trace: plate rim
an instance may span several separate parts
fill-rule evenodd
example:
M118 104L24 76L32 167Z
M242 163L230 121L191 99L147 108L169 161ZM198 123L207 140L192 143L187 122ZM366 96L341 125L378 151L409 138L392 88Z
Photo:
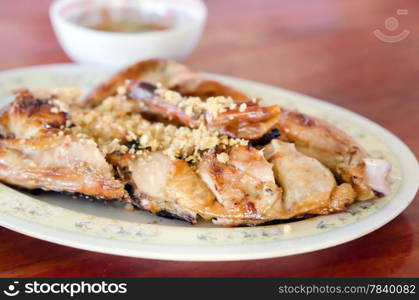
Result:
M386 139L397 143L393 144L384 143L398 159L403 176L403 180L394 198L404 197L402 202L391 201L373 214L355 222L326 232L290 240L286 240L266 242L273 247L253 253L254 248L260 247L260 243L254 244L221 246L217 245L205 245L183 246L170 245L171 249L167 252L167 246L152 244L142 244L140 248L135 247L140 242L118 240L119 244L124 243L133 247L123 249L112 247L116 240L73 232L2 214L0 225L12 230L32 237L70 247L103 253L151 259L187 261L227 261L260 259L300 254L327 248L347 242L363 236L383 226L392 220L405 210L414 199L419 181L419 170L416 157L404 142L387 129L363 116L342 107L329 102L278 87L241 78L209 73L204 74L215 79L235 81L245 83L263 89L277 90L292 97L305 99L311 102L321 102L321 104L351 115L361 120L365 124L376 131L383 132ZM29 71L33 71L69 68L77 69L91 67L101 68L111 72L116 68L84 65L69 63L54 64L38 65L1 71L0 78ZM322 242L314 247L310 245L296 249L281 250L273 246L285 246L289 242L301 239L309 240L322 238L335 235L348 227L355 229L351 234L346 234L341 238ZM238 247L247 248L248 252L232 253ZM191 253L191 248L199 248L198 252ZM370 222L374 225L368 225L366 230L361 227ZM386 217L380 220L380 216L384 214ZM66 237L61 237L64 230ZM398 154L403 154L401 160ZM156 252L156 247L162 249Z

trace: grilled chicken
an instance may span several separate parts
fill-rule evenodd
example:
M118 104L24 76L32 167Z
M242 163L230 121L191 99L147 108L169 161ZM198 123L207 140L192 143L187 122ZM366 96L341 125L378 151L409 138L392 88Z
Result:
M307 214L322 214L343 211L354 201L355 193L349 184L344 184L337 187L335 179L331 171L324 166L317 160L303 154L296 150L294 144L280 141L276 139L264 148L264 155L269 161L273 163L273 168L276 179L284 190L284 212L287 217L297 216Z
M168 96L176 99L167 99L160 96L156 91L157 87L151 84L140 81L133 81L128 86L127 96L139 102L140 110L145 113L159 116L174 121L191 128L197 128L202 125L206 126L210 129L232 137L248 139L252 140L260 138L272 129L277 122L280 111L279 106L272 106L266 107L255 105L248 105L243 102L240 106L231 99L225 99L209 98L205 100L184 98L177 94L170 91L166 92Z
M22 89L17 91L16 99L2 110L0 114L0 135L4 137L26 138L30 138L47 134L58 133L61 127L65 126L67 120L69 120L69 115L65 112L61 110L59 106L50 99L45 99L35 98L31 92L25 89Z
M124 199L125 191L123 185L113 177L110 167L98 149L95 143L89 138L73 136L46 136L32 139L0 139L0 180L11 185L29 189L41 189L49 191L79 193L102 199Z
M138 206L153 213L182 219L192 223L196 223L198 215L217 224L231 226L265 223L281 216L282 208L281 202L282 190L276 186L271 166L256 149L242 146L236 146L229 150L229 162L220 162L215 151L211 151L205 155L198 167L198 175L184 160L173 160L161 153L156 152L145 156L140 156L113 154L109 158L124 174L133 188L133 203Z
M373 190L375 194L380 195L386 195L390 193L390 187L387 178L391 170L391 166L389 162L384 159L380 159L367 157L363 159L365 166L364 175L368 184Z
M129 201L138 207L159 215L179 218L195 224L199 217L225 226L252 225L315 214L327 214L343 211L355 200L364 200L387 194L389 190L387 178L391 166L385 160L372 158L351 138L330 124L306 115L274 106L264 107L237 90L213 81L204 79L181 64L166 60L148 60L131 66L117 74L91 92L81 103L76 99L61 102L59 94L31 92L25 89L18 90L16 99L0 112L0 181L23 188L84 194L101 199L114 199ZM158 139L154 137L162 135L166 139ZM170 135L178 130L180 135ZM157 124L153 120L165 121Z
M74 135L64 132L64 128L71 118L69 114L63 111L63 104L52 98L36 97L30 91L23 89L18 91L15 100L2 110L0 117L0 133L4 138L0 139L0 180L9 184L29 189L35 189L39 188L43 190L83 194L102 199L125 199L126 193L122 184L112 176L112 168L106 161L93 139L83 135Z
M137 157L133 155L116 153L109 155L108 159L118 168L127 181L132 187L132 200L133 204L141 208L160 215L173 217L185 220L191 223L196 223L198 212L205 212L205 207L213 205L214 197L198 176L184 160L172 160L167 156L159 152L155 152L148 155Z
M282 218L283 211L282 206L282 190L275 183L272 167L264 158L262 154L253 148L242 146L234 146L224 155L228 155L228 160L220 160L219 155L214 150L207 153L199 164L197 171L200 176L214 194L218 201L226 210L225 216L218 216L214 223L225 225L256 224Z
M389 193L389 186L386 178L391 169L389 163L381 159L372 158L355 142L347 135L328 123L300 113L283 109L283 112L279 114L279 121L276 125L287 139L295 143L298 150L309 156L317 159L331 169L340 181L350 183L356 189L358 201L374 198L378 195L385 195ZM174 62L165 60L149 60L136 64L117 74L107 82L96 89L86 98L88 103L98 103L108 96L116 93L117 87L123 85L126 80L137 80L155 84L159 82L165 87L179 92L185 96L197 96L203 98L210 96L231 96L237 104L246 103L248 107L257 106L248 96L232 88L204 79L184 66ZM211 121L214 129L232 135L258 140L274 128L269 117L258 119L250 108L249 113L238 114L231 112L234 116L226 113ZM150 94L143 88L141 92L138 89L131 94L146 104L144 110L178 121L182 124L193 127L200 121L199 115L192 117L166 103L155 102L151 101ZM257 122L261 121L265 126L258 128L253 132L237 133L238 128L245 128L246 131L256 124L247 124L252 117ZM244 120L243 124L228 122L232 118L239 120ZM270 112L264 112L264 116L269 116Z
M318 160L334 172L337 177L344 182L350 183L356 191L358 200L365 200L374 198L378 194L386 194L390 191L386 178L390 170L390 166L388 162L382 159L370 158L366 151L349 136L334 126L326 122L298 112L283 109L280 115L278 125L280 130L288 140L295 143L297 149L303 153Z
M92 91L85 97L84 102L91 106L95 106L108 97L116 94L117 88L125 85L126 81L139 80L155 84L160 83L167 88L178 92L185 96L193 96L200 97L204 99L209 97L218 96L229 96L235 99L239 102L248 102L250 99L244 94L232 88L215 81L204 79L198 74L190 70L185 66L174 61L162 59L152 59L137 63L121 71L99 86Z

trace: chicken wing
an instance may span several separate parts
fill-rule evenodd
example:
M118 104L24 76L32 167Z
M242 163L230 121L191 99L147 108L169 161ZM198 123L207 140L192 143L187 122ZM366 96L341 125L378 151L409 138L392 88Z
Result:
M59 132L69 119L69 116L67 112L63 111L58 102L55 102L51 99L45 99L35 98L31 92L25 89L17 90L17 95L14 101L4 108L3 109L0 114L0 135L4 137L25 138L31 138L37 136Z
M232 98L220 97L211 97L206 99L202 99L197 97L183 97L179 93L165 89L158 88L152 84L139 81L134 81L129 84L127 90L127 96L138 101L140 110L145 113L160 116L167 119L175 121L183 125L193 128L197 128L202 125L210 129L232 137L243 138L252 140L260 138L272 129L276 123L281 110L276 106L271 106L265 107L257 105L248 105L245 103L238 105Z
M264 148L264 156L272 163L275 176L280 185L284 190L284 199L283 204L286 217L300 216L306 214L320 214L331 213L345 210L354 200L355 194L350 185L347 184L337 187L335 179L331 171L324 166L317 160L303 154L296 150L294 144L280 141L276 139Z
M29 189L40 189L51 191L78 193L95 197L101 199L122 199L125 195L123 184L113 177L110 167L92 140L86 137L70 136L47 136L30 139L0 139L0 180L11 185Z
M78 193L102 199L125 199L126 193L122 183L114 178L112 172L112 167L108 164L92 138L80 134L76 135L66 130L71 118L63 102L49 95L40 96L26 89L17 90L16 99L3 109L0 115L0 133L4 138L0 138L0 180L9 184L29 189L41 189L61 192Z
M373 198L378 194L388 194L389 188L386 178L390 170L390 166L388 162L382 159L370 158L367 152L350 137L346 134L332 125L326 122L298 112L283 109L279 117L278 127L285 137L290 141L295 143L297 149L308 156L315 158L331 169L340 180L352 184L356 192L358 200L365 200Z

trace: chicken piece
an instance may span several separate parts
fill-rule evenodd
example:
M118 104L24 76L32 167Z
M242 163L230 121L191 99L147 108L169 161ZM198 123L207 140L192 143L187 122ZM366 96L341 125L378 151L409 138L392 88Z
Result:
M277 106L249 106L242 111L238 109L231 110L220 114L213 118L212 115L206 116L207 123L207 127L213 130L232 137L254 140L260 139L270 132L276 124L276 118L280 113L280 108Z
M123 199L125 195L123 184L114 178L110 167L98 149L96 144L91 139L77 136L45 136L32 139L0 139L0 181L16 186L28 189L40 189L51 191L78 193L95 197L101 199Z
M199 214L206 219L210 219L216 216L218 211L222 211L222 207L216 203L213 195L199 177L185 161L176 159L172 160L167 156L159 152L154 152L146 155L136 157L135 155L113 153L107 157L114 165L117 165L121 172L133 189L132 194L134 205L158 215L173 217L187 221L191 223L196 223Z
M232 137L248 139L252 140L261 138L276 125L280 110L278 106L272 106L264 107L256 105L248 106L244 103L238 106L232 98L209 98L203 101L199 99L189 98L185 98L178 94L168 90L161 91L154 85L140 81L130 82L127 88L127 96L137 101L141 111L148 114L160 116L167 119L172 120L192 128L199 128L202 124L210 129ZM165 97L160 95L164 93Z
M350 137L346 134L332 125L326 122L298 112L282 109L279 119L278 126L281 132L287 139L295 144L298 150L308 156L315 158L332 170L339 180L349 183L353 186L357 194L357 200L366 200L374 198L378 194L387 194L389 191L389 186L386 179L390 170L390 166L388 162L382 159L370 158L367 152Z
M272 170L272 166L265 160L262 154L253 148L242 146L234 146L226 152L217 154L215 150L208 152L199 164L197 171L200 176L214 194L220 204L224 207L226 211L225 215L220 215L213 222L217 224L234 226L247 224L258 224L267 222L273 220L283 218L282 195L282 189L276 186ZM223 156L227 156L220 160Z
M365 200L389 193L389 187L386 178L390 170L390 165L384 160L370 158L366 152L349 137L344 133L325 122L299 113L284 110L280 115L278 126L288 140L296 143L297 149L306 154L319 160L331 169L339 179L354 186L359 200ZM184 96L197 96L204 99L210 96L231 96L237 104L245 103L249 107L258 105L251 101L249 97L239 91L214 81L206 80L182 65L172 61L164 60L147 60L133 65L122 71L87 95L86 102L95 106L108 96L115 94L118 87L124 85L126 80L138 80L154 84L161 83L163 87L177 91ZM267 118L254 118L255 112L251 110L239 114L233 111L221 115L206 122L214 129L230 136L248 138L253 140L259 139L270 130L274 128L271 124L272 120L269 116L270 112L262 112ZM196 128L201 120L199 114L193 116L166 103L149 102L143 110L172 119L191 127ZM278 113L271 110L273 114Z
M350 185L347 184L337 187L335 179L331 171L324 166L317 160L303 154L296 150L294 144L280 141L276 139L264 148L265 157L272 163L275 176L280 185L284 190L284 207L285 215L290 217L301 216L307 214L326 214L345 210L354 200L355 194Z
M35 98L32 93L25 89L17 90L18 95L14 101L4 108L0 114L0 133L3 137L16 138L31 138L42 135L55 133L59 132L61 127L65 126L69 116L67 112L62 111L60 107L50 99L43 99Z
M162 153L156 152L143 156L113 153L108 158L120 171L133 188L132 194L134 205L159 215L175 217L196 224L198 215L217 224L231 226L260 224L277 218L281 210L281 190L275 184L271 166L256 149L238 146L231 149L229 163L223 163L218 160L216 152L212 150L204 157L198 168L199 175L184 161L170 158Z
M108 97L116 94L118 87L124 86L126 81L136 80L140 80L154 84L160 83L165 87L177 91L185 96L195 96L203 98L207 98L213 96L230 96L240 102L248 102L250 99L242 93L230 87L224 85L215 81L204 79L198 74L190 70L185 66L174 61L163 59L152 59L139 62L130 66L116 74L104 83L100 85L88 94L84 100L87 105L95 106Z
M141 207L153 213L168 213L186 220L192 223L196 223L197 217L197 213L192 209L195 205L195 202L212 202L212 195L188 166L186 162L179 160L171 161L170 158L160 153L152 153L149 156L135 160L132 166L132 180L134 187L135 202Z

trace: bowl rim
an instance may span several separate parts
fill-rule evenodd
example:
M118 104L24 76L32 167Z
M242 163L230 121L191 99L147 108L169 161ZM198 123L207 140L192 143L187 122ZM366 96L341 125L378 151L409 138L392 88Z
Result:
M177 26L169 27L168 29L159 31L131 32L113 32L97 30L86 27L70 21L61 14L59 13L59 9L65 5L72 2L81 1L79 0L54 0L49 7L49 16L53 27L57 27L54 23L58 22L65 26L83 33L105 37L118 38L125 37L123 38L132 37L161 37L183 32L189 28L185 26ZM191 18L194 22L200 24L202 27L205 23L207 18L208 12L206 5L202 0L187 0L195 3L194 9L198 11L200 14L198 18ZM171 7L172 6L182 8L182 6L175 2L170 2ZM170 3L166 1L162 1L163 6ZM108 0L107 3L113 2L113 0ZM150 1L148 0L138 0L141 1Z

